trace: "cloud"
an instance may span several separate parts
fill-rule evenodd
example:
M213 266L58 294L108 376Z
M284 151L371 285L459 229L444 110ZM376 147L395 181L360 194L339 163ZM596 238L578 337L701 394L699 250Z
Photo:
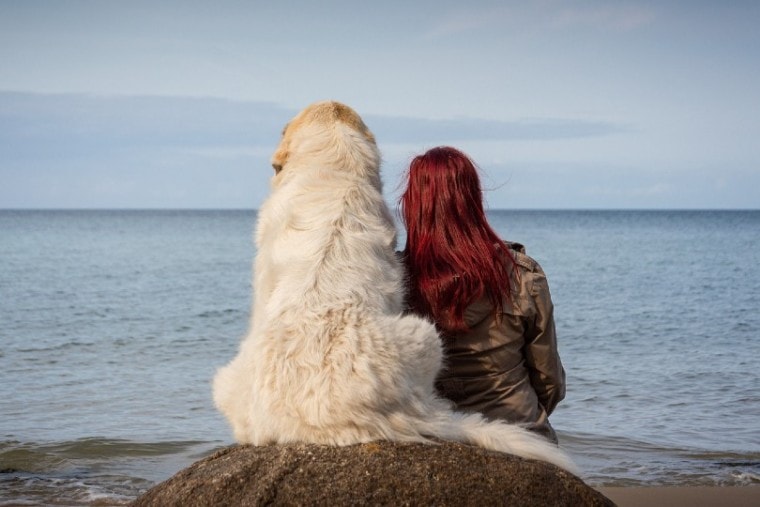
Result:
M153 208L254 207L263 199L271 171L267 158L277 140L282 126L292 114L290 110L265 102L237 102L219 99L145 96L104 96L77 94L37 94L0 92L0 180L4 181L0 194L0 207L70 207L99 208L148 207Z
M436 21L434 25L425 33L424 38L432 40L443 38L464 33L476 31L491 26L496 25L512 16L513 11L510 7L499 6L499 7L481 10L470 7L466 9L460 9L449 13Z
M4 148L31 149L37 153L53 148L65 148L95 150L152 146L159 147L188 146L225 146L248 145L277 138L280 130L269 128L272 123L282 124L292 112L268 103L252 102L237 102L221 99L148 96L103 96L79 94L38 94L5 92L0 94L0 132Z
M571 27L603 29L609 31L630 31L648 25L656 19L655 13L650 7L628 3L604 3L587 6L574 6L564 7L564 5L553 12L549 22L556 27Z
M0 194L0 207L249 207L258 205L266 193L271 170L268 160L284 125L297 111L270 103L235 101L210 98L143 96L107 96L76 94L41 94L0 92L0 179L4 182ZM376 135L381 148L405 145L414 146L472 141L551 141L605 136L624 131L624 127L606 122L566 119L522 119L507 121L461 118L443 120L375 115L365 115L364 119Z
M185 148L194 152L224 156L230 153L254 153L260 147L274 148L283 126L298 111L264 102L251 102L206 98L143 96L105 96L78 94L40 94L0 92L0 138L4 155L44 154L99 153L106 151L150 148L164 150ZM472 118L432 119L393 116L365 115L364 119L381 143L422 143L464 140L544 140L602 136L625 131L627 127L611 123L578 119L523 119L504 121Z
M528 30L543 34L546 29L558 30L575 29L586 30L590 29L608 32L626 32L651 24L656 18L656 13L652 8L638 4L622 2L587 2L583 4L570 4L562 0L548 0L537 2L515 2L508 5L489 6L471 5L446 12L436 20L423 37L432 40L496 29L501 31L505 29L521 31Z
M574 119L557 119L549 118L521 119L510 121L491 120L472 118L440 119L431 119L373 116L364 118L380 142L403 143L440 143L461 141L524 140L544 141L604 136L629 131L629 127L609 122Z

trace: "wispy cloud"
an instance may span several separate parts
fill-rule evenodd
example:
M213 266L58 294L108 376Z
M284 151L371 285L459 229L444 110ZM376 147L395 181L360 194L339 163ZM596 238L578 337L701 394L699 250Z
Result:
M630 31L649 24L655 20L656 16L654 10L647 6L629 3L610 3L606 2L593 5L578 5L558 8L551 14L550 21L554 26L563 27L596 28L611 31Z
M375 132L379 142L408 143L436 143L460 141L526 140L541 141L595 137L604 136L629 131L629 127L609 122L578 119L561 119L545 118L505 121L471 118L439 119L429 119L375 116L367 116L366 121Z
M289 111L269 103L255 102L238 102L220 99L149 96L104 96L80 94L42 94L2 92L0 96L0 137L9 142L3 143L6 149L23 149L26 142L36 143L36 150L82 146L98 150L116 146L124 148L139 146L224 146L251 145L255 141L276 139L280 131L269 128L274 123L281 124L291 115Z
M579 3L560 0L545 0L533 2L513 2L508 5L486 6L475 4L449 11L439 17L425 34L426 39L439 39L493 29L529 30L590 29L613 32L630 31L652 23L656 18L656 13L653 8L639 4L622 2L611 3L600 1Z
M430 39L437 39L474 31L498 24L510 18L513 14L513 8L504 6L494 8L480 9L475 8L459 9L450 12L437 20L425 34L425 38Z
M0 92L0 196L0 207L246 207L262 201L271 172L268 161L284 125L297 111L269 103L181 97L107 96L76 94L43 95L39 94ZM364 119L379 140L380 148L404 145L414 146L472 141L553 141L605 136L625 131L625 127L612 123L579 119L521 119L506 121L465 118L443 120L392 116L364 115Z
M5 155L30 153L43 154L47 151L60 155L81 151L92 153L129 149L189 150L197 154L218 157L240 154L261 155L263 148L274 148L283 126L297 111L268 103L256 102L240 102L210 98L103 96L76 94L44 95L0 92L0 137ZM364 119L382 143L422 143L464 140L545 140L583 138L608 135L628 130L625 126L608 122L579 119L538 118L503 121L472 118L434 119L372 115L365 115Z

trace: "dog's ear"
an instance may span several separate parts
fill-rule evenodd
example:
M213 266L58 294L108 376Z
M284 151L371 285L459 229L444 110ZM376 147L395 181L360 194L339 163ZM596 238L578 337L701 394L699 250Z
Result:
M373 143L377 143L374 136L365 124L359 115L354 110L342 103L333 101L334 102L330 102L331 112L336 120L345 123L355 130L359 132L369 141Z
M287 152L283 150L278 150L273 156L271 162L273 168L276 174L280 173L287 160Z
M286 163L288 158L288 152L286 147L281 143L276 152L272 155L271 162L273 168L278 175Z
M279 174L286 163L289 155L289 138L286 134L290 125L288 123L283 130L281 140L275 152L271 158L271 163L276 174Z

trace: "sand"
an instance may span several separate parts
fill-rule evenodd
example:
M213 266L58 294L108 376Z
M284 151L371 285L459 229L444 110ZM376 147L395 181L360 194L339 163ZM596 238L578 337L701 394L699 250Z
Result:
M760 507L760 486L734 487L697 487L597 487L596 489L612 500L620 507L638 506L655 507L663 506L672 507L711 507L715 506L726 507Z

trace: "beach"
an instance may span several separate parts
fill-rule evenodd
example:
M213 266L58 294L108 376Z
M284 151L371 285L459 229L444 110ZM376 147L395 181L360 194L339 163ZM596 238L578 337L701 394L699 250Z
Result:
M748 486L746 487L599 487L595 488L614 502L620 507L717 507L755 507L760 505L760 486Z

